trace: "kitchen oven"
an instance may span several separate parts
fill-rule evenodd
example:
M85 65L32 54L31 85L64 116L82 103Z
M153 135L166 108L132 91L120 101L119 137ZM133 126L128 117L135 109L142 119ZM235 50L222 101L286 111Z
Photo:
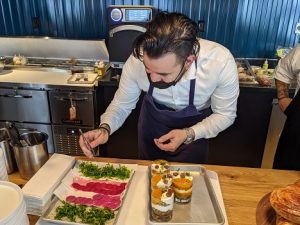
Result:
M132 51L132 45L135 39L140 35L146 31L145 25L150 21L151 21L155 13L155 9L151 6L129 5L115 5L107 7L107 13L108 17L107 20L109 32L108 43L109 56L112 67L117 68L122 68L125 62L130 55Z
M80 92L57 90L54 91L49 91L49 97L52 120L52 128L53 132L54 144L56 152L74 155L82 155L82 151L78 143L79 137L78 129L81 128L84 132L95 128L95 125L99 123L97 119L98 112L97 108L96 99L96 90L88 90Z

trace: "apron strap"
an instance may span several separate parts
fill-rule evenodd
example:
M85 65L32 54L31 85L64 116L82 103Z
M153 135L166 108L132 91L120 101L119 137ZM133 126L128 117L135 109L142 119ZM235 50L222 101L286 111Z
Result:
M190 81L190 85L189 100L189 105L193 105L194 103L194 99L195 87L196 79L194 79Z
M151 97L152 96L154 87L150 84L148 91L148 93Z

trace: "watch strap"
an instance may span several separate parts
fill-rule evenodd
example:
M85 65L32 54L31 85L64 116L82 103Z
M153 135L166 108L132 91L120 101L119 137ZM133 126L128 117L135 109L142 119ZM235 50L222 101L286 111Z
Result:
M187 137L185 141L184 140L184 144L189 144L194 141L195 137L194 132L192 128L184 128L185 132L186 130Z

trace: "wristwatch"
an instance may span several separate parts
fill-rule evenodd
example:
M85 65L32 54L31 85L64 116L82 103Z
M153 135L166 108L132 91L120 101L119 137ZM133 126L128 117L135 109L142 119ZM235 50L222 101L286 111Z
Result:
M103 129L107 131L109 137L111 131L110 126L106 123L102 123L104 124L100 124L98 128L99 129Z
M195 137L195 136L194 132L192 128L184 128L185 132L186 130L187 137L185 141L184 140L184 144L189 144L194 141Z

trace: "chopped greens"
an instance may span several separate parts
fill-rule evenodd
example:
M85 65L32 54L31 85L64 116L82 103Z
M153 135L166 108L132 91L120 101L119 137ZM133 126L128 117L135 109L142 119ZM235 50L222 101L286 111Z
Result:
M114 213L111 209L105 208L97 208L92 206L78 205L73 205L63 201L63 205L56 208L56 212L55 219L60 220L66 220L66 219L72 222L79 222L79 221L86 224L99 225L105 225L106 221L107 221L114 218L115 214Z
M92 163L86 162L82 162L79 166L79 170L82 175L86 177L89 177L94 179L105 178L117 178L123 180L124 180L130 177L130 173L131 171L125 166L118 165L120 166L118 167L114 167L114 166L110 164L106 164L105 166L101 167L98 166Z

